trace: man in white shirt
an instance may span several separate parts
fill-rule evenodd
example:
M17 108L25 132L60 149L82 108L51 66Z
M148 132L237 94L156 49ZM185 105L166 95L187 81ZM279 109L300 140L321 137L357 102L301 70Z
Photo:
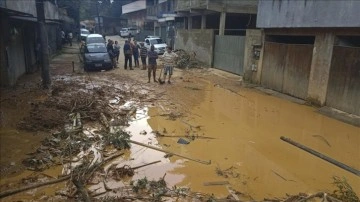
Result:
M65 33L62 29L61 31L60 35L61 34L62 43L64 46L65 42Z
M168 84L171 84L171 82L170 80L173 73L173 69L175 65L176 60L178 57L178 55L173 52L172 51L172 47L168 46L167 49L167 50L160 58L161 61L162 59L164 66L164 72L163 81L165 82L167 74L169 74L168 80Z

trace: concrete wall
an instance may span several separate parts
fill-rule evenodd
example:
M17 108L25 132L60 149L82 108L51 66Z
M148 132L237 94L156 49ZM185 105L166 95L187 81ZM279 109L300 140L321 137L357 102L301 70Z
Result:
M254 57L253 50L254 52L254 48L262 53L263 42L262 37L263 39L263 33L261 30L255 29L247 29L246 32L246 37L244 55L244 72L243 77L245 81L252 81L255 83L260 83L260 82L256 77L257 72L261 72L261 69L258 71L261 59L260 57L258 58Z
M360 0L281 0L259 0L257 22L257 27L262 28L273 28L296 27L360 27Z
M59 9L53 4L51 2L45 1L44 4L45 15L45 19L59 20L60 18Z
M175 49L182 49L188 52L195 52L196 54L196 59L210 66L213 62L213 56L214 36L214 32L213 30L203 29L194 29L192 30L177 30L177 32L175 40Z
M219 12L240 13L250 13L254 14L258 12L257 11L258 0L177 0L175 8L178 11L190 11L190 9L205 9Z
M61 41L60 30L59 25L54 23L55 24L46 24L46 28L48 37L48 46L49 54L52 55L58 50L61 48Z
M21 12L30 14L34 16L37 16L36 11L36 5L35 0L18 1L14 0L6 0L5 5L6 8L9 9Z
M320 33L316 35L314 47L313 52L311 67L310 78L308 89L308 94L307 99L314 104L319 105L323 105L325 102L328 83L332 54L335 36L333 33Z
M23 36L25 34L21 28L21 26L16 26L15 29L16 29L18 34L11 36L4 36L9 39L5 43L2 51L6 52L5 53L5 66L1 66L2 71L0 72L4 73L7 78L5 80L6 82L2 83L2 85L14 86L18 78L26 72L26 67L24 51ZM11 25L13 24L8 24ZM4 29L7 30L9 29Z
M146 10L139 10L141 11L137 11L130 13L126 14L126 15L128 19L128 26L131 27L135 27L135 26L139 27L143 27L146 19Z
M7 85L9 79L8 76L8 63L6 50L8 41L9 41L9 36L8 32L4 32L0 31L0 74L1 78L0 79L0 85L3 86ZM0 19L0 29L3 30L8 30L8 18L2 16Z

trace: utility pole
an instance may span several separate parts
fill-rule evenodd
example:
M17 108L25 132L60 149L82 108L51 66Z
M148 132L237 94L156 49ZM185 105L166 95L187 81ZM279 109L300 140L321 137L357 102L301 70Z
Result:
M37 16L38 26L39 36L41 48L41 73L43 88L49 88L51 83L50 73L49 66L49 57L48 44L48 40L47 33L45 25L45 17L44 4L44 0L36 0L36 6Z
M100 18L99 14L98 3L96 3L97 14L98 22L98 32L100 35Z

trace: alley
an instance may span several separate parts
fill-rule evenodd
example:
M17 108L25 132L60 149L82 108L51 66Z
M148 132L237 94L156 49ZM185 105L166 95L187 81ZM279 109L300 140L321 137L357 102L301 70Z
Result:
M67 47L51 61L53 87L50 92L39 89L37 77L31 75L19 82L14 91L4 91L1 102L2 124L0 135L1 141L1 192L21 186L21 182L31 183L31 179L43 180L43 177L57 177L62 174L66 174L66 165L49 163L43 170L43 176L35 178L37 172L29 170L30 165L22 165L29 155L45 149L41 142L63 130L65 125L70 123L69 114L81 109L83 135L97 136L106 128L103 119L97 117L99 111L109 118L110 124L114 130L118 127L130 133L131 140L198 160L211 161L210 166L133 144L124 155L105 166L105 170L110 170L112 165L119 167L126 165L133 167L157 161L161 162L135 170L134 176L120 180L107 177L106 186L95 178L88 189L98 194L109 189L117 191L117 195L122 195L120 188L128 186L131 181L146 178L150 180L164 179L168 186L188 187L191 191L209 195L213 194L217 198L226 198L233 189L242 200L257 200L281 198L302 193L332 192L336 187L332 184L334 176L344 177L357 193L360 188L360 181L359 177L280 140L280 136L285 136L354 168L360 170L360 128L336 120L319 114L315 108L275 97L252 88L247 88L243 86L239 76L213 69L202 68L196 69L175 69L173 84L147 83L147 71L136 68L132 70L124 70L122 56L116 69L102 72L83 72L78 47ZM68 189L69 183L61 183L20 193L1 200L10 201L26 199L43 200L52 199L63 200ZM84 102L91 106L92 102L99 103L92 109L80 108ZM117 36L107 37L119 41L122 48L124 40ZM94 143L90 148L95 155L96 148L101 146ZM122 116L125 111L127 119L116 119ZM8 152L12 148L16 148L12 154ZM111 150L106 147L97 151ZM73 73L72 60L76 66ZM187 143L181 145L179 139ZM220 183L217 187L210 185ZM115 195L109 191L108 196Z

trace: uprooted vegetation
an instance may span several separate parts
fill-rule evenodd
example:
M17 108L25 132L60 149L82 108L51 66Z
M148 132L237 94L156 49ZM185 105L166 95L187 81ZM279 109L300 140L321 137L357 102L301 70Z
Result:
M196 52L191 52L189 53L182 49L177 49L173 51L178 55L178 58L176 62L176 67L181 69L190 68L200 68L205 66L204 64L196 59Z
M24 118L18 125L20 129L32 131L48 131L54 129L61 129L69 120L67 115L71 113L80 113L82 121L97 121L102 113L107 117L113 117L114 110L109 103L109 99L114 99L114 97L118 99L118 104L122 104L133 95L133 93L105 84L98 87L89 87L73 81L69 82L59 80L55 81L50 95L43 101L32 102L32 108L29 116ZM126 115L127 114L119 110L118 114Z

